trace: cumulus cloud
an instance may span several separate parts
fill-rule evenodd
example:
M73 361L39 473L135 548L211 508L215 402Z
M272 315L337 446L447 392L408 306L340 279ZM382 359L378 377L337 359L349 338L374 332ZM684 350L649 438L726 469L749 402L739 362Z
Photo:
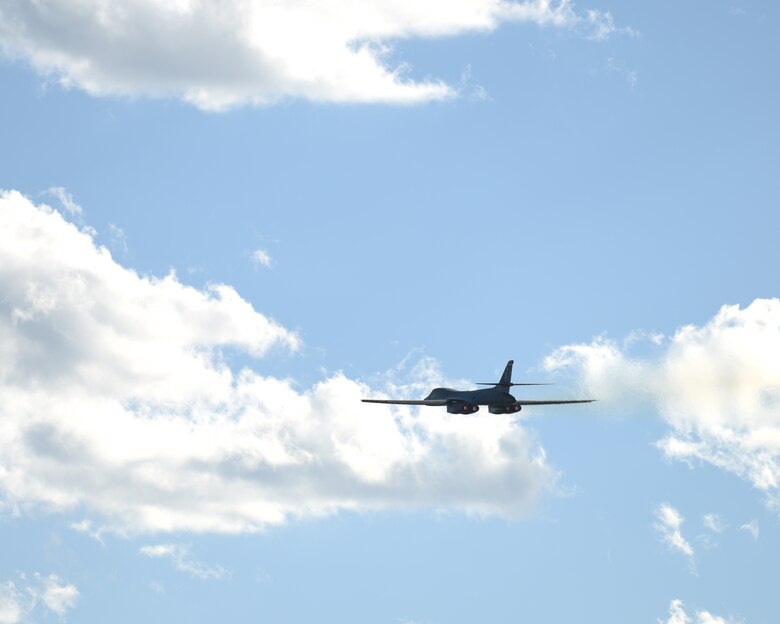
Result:
M681 529L684 519L677 509L666 503L657 507L655 514L657 520L655 527L664 541L672 550L680 552L690 559L694 556L694 551L689 542L682 536Z
M79 592L75 586L67 583L56 575L52 574L46 576L36 573L30 578L24 574L19 574L17 579L0 582L0 624L16 624L29 621L29 617L40 607L43 611L47 610L61 616L75 606L79 596Z
M544 361L548 370L574 370L589 393L623 411L642 404L654 406L670 426L670 433L657 444L666 457L687 462L707 462L742 477L767 494L770 503L777 504L780 479L780 357L780 299L757 299L748 306L726 305L704 326L686 325L669 338L643 345L651 350L649 354L634 357L631 350L638 345L630 340L623 344L601 337L588 344L568 345L557 350Z
M166 543L167 544L148 545L141 547L139 552L147 557L156 558L166 558L172 560L176 569L198 579L204 580L224 578L228 573L226 569L219 565L208 565L200 562L192 558L189 551L189 548L183 545Z
M276 1L210 0L127 0L118 4L103 0L37 0L5 0L0 7L0 39L7 54L26 59L41 73L54 76L63 86L74 86L96 95L116 94L179 97L203 109L218 110L245 104L268 104L289 96L317 101L414 103L455 97L457 89L437 79L410 79L408 64L391 62L389 42L401 39L450 36L477 31L492 31L505 22L531 22L542 26L581 30L585 36L599 41L625 29L617 28L610 13L594 10L578 13L570 0L430 0L418 3L412 0L298 0Z
M274 349L294 350L300 344L296 335L254 309L229 286L213 285L203 291L182 284L173 274L160 278L140 275L118 264L107 250L47 206L37 206L15 191L0 195L0 448L0 489L8 507L77 511L87 517L75 528L99 536L109 530L136 532L187 530L229 532L255 531L294 517L317 517L349 509L426 508L518 517L556 477L532 436L508 415L484 414L477 418L434 411L362 405L360 399L380 392L338 373L303 391L289 381L266 376L250 368L231 370L223 350L236 349L259 358Z
M658 620L659 624L729 624L732 620L727 620L721 617L716 616L707 611L697 611L694 617L690 617L686 612L683 604L681 600L677 599L671 602L669 610L669 618L666 620Z

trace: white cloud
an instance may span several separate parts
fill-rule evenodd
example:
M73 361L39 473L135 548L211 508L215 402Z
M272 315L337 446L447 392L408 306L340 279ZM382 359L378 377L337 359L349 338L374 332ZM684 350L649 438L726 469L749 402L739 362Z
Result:
M658 620L659 624L728 624L734 620L727 620L721 617L716 616L707 611L697 611L694 618L689 616L685 611L684 606L681 600L677 599L672 601L669 609L670 615L666 621Z
M153 558L167 558L172 560L176 569L201 580L218 579L224 578L228 573L226 569L219 565L210 565L204 564L193 559L190 555L188 547L178 544L159 544L157 545L148 545L141 547L139 552L144 555Z
M614 33L634 32L616 27L610 13L592 10L579 14L570 0L428 0L422 3L411 0L288 0L282 3L271 0L178 0L171 2L136 0L114 3L103 0L37 0L5 0L0 8L0 39L6 54L26 59L41 73L54 76L63 86L74 86L96 95L116 94L179 97L203 109L216 110L247 104L268 104L287 97L334 102L371 102L414 103L455 97L456 89L437 79L414 80L408 77L408 65L391 61L388 42L401 39L450 36L477 31L492 31L505 22L531 22L546 27L577 29L593 40L602 40Z
M684 519L680 513L675 508L665 502L657 508L655 512L657 523L656 521L655 527L663 539L671 549L680 552L690 559L693 557L694 553L693 549L689 542L682 536L681 527Z
M668 339L650 347L652 354L633 358L629 346L623 346L602 337L589 344L569 345L556 350L544 363L548 370L571 369L578 374L588 393L622 411L644 403L655 407L671 427L670 434L657 444L667 457L684 461L704 461L741 476L766 493L770 502L776 502L780 480L780 357L780 299L757 299L744 309L736 305L725 305L711 320L701 327L690 325L683 327Z
M16 624L29 621L30 615L41 605L48 610L62 616L69 610L74 607L79 597L79 592L75 586L67 583L55 574L44 576L35 572L31 580L24 574L19 574L16 581L10 580L0 583L0 624Z
M747 532L752 536L754 540L758 539L760 534L759 525L757 519L750 522L742 525L738 528Z
M42 586L42 594L41 598L44 603L50 610L59 615L64 615L65 612L74 606L79 596L79 592L75 586L71 584L65 584L60 578L55 575L51 575L41 579Z
M231 370L222 354L224 348L239 349L259 358L274 348L296 349L298 337L258 312L227 285L212 285L206 292L182 285L173 274L161 279L141 276L117 264L108 251L49 208L36 206L17 192L0 194L0 423L0 489L10 509L80 510L101 520L98 531L255 531L294 517L318 517L342 510L437 509L517 517L556 479L539 445L511 416L486 414L475 417L359 403L361 398L378 392L338 373L302 392L290 381L268 377L250 369ZM417 373L427 381L431 368L426 362ZM78 529L94 533L91 523L78 525Z
M251 254L251 258L254 263L266 267L270 267L272 263L272 260L268 252L262 249L257 249Z
M682 601L678 600L673 600L670 605L670 617L664 624L688 624L692 621L685 612Z

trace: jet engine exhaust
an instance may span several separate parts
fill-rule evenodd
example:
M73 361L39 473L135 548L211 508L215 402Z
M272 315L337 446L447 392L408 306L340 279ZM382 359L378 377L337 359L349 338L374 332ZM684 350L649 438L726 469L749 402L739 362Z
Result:
M517 413L523 408L519 405L502 406L498 405L490 405L489 408L489 412L495 414L504 414Z
M467 403L454 403L447 405L447 412L455 414L463 414L474 413L479 410L479 406L475 404Z

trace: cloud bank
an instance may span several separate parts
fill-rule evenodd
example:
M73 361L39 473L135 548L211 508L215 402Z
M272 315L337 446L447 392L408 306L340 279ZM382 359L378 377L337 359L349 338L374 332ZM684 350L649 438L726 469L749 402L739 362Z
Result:
M670 433L657 444L668 458L689 462L706 462L742 477L767 494L768 501L777 506L780 480L780 323L780 299L757 299L744 309L736 305L726 305L704 326L686 325L670 337L655 336L649 341L638 341L635 335L621 344L602 337L590 343L565 346L556 351L545 360L546 369L575 371L588 392L619 409L626 410L643 403L654 406L670 426ZM651 353L643 356L631 355L640 342L650 344Z
M296 350L298 337L256 310L227 285L214 285L203 291L181 284L173 274L162 278L142 276L118 264L105 248L96 246L89 228L81 230L45 205L35 205L17 192L0 193L0 449L0 492L7 508L65 510L87 516L74 526L98 536L109 530L132 532L177 531L251 532L295 518L324 516L341 510L436 509L518 517L555 478L540 447L510 416L485 414L478 419L430 410L423 412L360 404L360 398L378 392L338 373L304 391L296 389L291 381L264 376L252 369L231 370L222 354L227 347L261 357L275 349Z
M239 105L261 105L292 97L316 101L414 103L452 98L458 90L437 79L409 79L407 64L390 62L388 42L401 39L443 37L478 31L492 31L505 22L531 22L543 26L580 30L588 39L603 40L616 32L634 32L616 26L610 13L591 9L579 14L570 0L457 0L428 0L422 3L411 0L257 0L175 0L167 3L154 0L129 0L119 3L102 0L5 0L0 7L0 44L7 54L27 60L41 73L55 77L62 85L78 87L94 95L177 97L206 110L220 110Z

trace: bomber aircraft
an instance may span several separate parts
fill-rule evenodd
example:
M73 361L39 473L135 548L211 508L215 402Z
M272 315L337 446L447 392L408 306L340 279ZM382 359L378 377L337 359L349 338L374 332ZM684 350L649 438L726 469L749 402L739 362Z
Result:
M448 388L435 388L424 400L362 399L363 402L388 404L409 405L446 406L448 413L473 413L478 411L480 405L487 405L490 413L497 414L519 413L523 406L586 403L594 402L596 399L578 400L517 400L509 392L510 387L515 386L548 385L537 383L511 383L513 360L509 360L499 381L495 384L478 382L477 385L489 385L494 387L482 389L461 391Z

